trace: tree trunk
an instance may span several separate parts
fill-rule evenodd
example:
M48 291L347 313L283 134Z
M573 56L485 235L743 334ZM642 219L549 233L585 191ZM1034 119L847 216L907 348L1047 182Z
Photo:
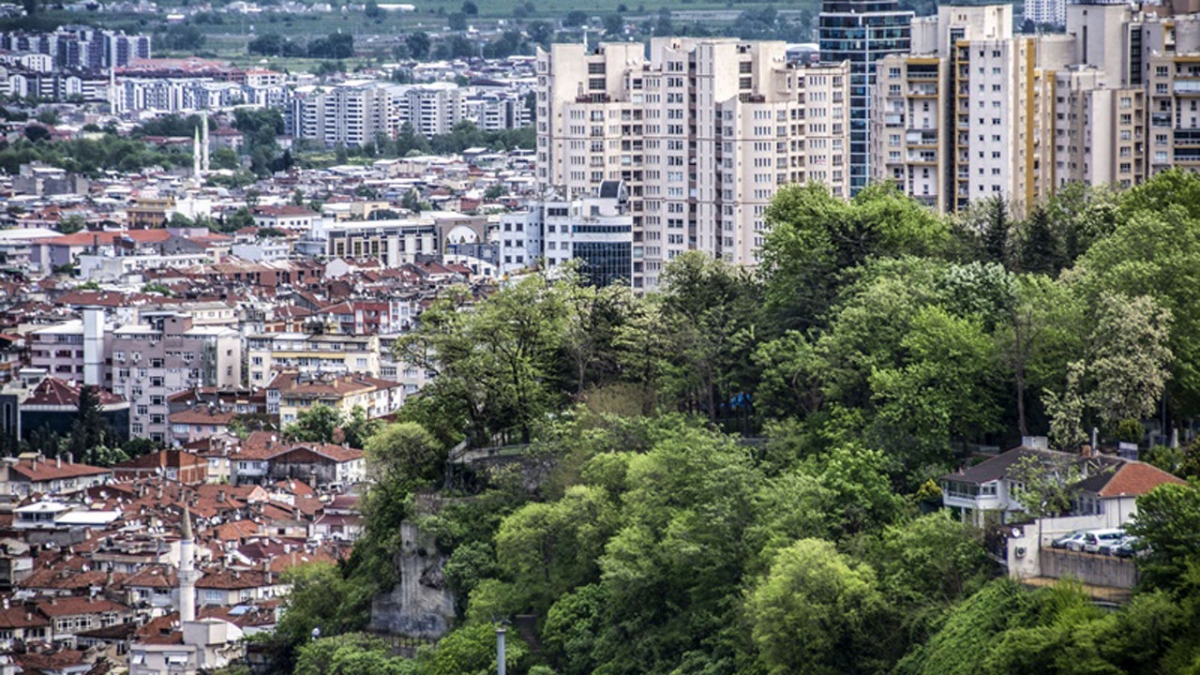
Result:
M1023 368L1017 368L1015 376L1017 399L1018 425L1020 436L1025 437L1029 435L1028 431L1025 406L1025 395L1026 383Z

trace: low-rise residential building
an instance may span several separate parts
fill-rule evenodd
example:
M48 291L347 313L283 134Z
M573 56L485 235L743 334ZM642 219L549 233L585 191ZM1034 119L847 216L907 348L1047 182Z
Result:
M401 384L364 375L348 375L310 374L292 371L278 373L267 388L268 414L277 415L281 424L286 425L296 421L299 415L318 405L325 405L348 415L358 407L370 418L383 416L395 412L403 401L403 389Z
M1163 483L1184 483L1181 479L1148 464L1115 456L1089 452L1079 455L1049 450L1043 436L1024 439L1022 445L976 465L942 477L943 505L959 512L963 520L981 526L1008 522L1015 517L1026 518L1027 510L1019 499L1021 484L1013 469L1032 458L1053 477L1075 481L1071 487L1074 495L1069 513L1059 515L1101 517L1093 527L1121 527L1136 513L1136 498Z
M279 450L269 455L269 478L273 480L290 479L300 479L312 486L325 487L336 483L344 486L360 482L365 479L365 459L363 451L339 445L314 443L310 444L300 443Z
M274 379L275 372L286 369L308 374L326 373L333 374L357 373L377 377L379 370L379 338L375 336L360 336L294 333L251 334L247 339L249 382L251 386L264 387Z
M127 480L157 476L189 485L195 485L207 482L207 461L195 454L178 450L159 450L112 466L114 478L118 480Z
M68 596L51 598L37 602L37 609L52 622L54 641L70 647L74 647L76 633L133 621L134 613L128 606L99 597Z
M5 493L24 497L37 493L45 495L65 495L78 493L90 487L104 484L112 479L111 469L75 463L70 456L48 460L41 454L26 453L17 458L6 458L0 465L0 485Z
M235 410L225 410L208 406L203 406L170 413L168 418L171 429L171 437L174 442L181 445L186 445L211 436L228 434L230 424L238 414Z

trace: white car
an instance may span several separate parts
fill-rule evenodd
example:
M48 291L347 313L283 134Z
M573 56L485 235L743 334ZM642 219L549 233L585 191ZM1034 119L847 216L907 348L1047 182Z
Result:
M1120 529L1109 529L1105 530L1097 530L1086 533L1083 538L1082 551L1090 553L1097 553L1101 552L1101 548L1110 545L1118 545L1125 535L1124 531Z
M1088 530L1077 530L1058 537L1051 541L1051 548L1070 548L1073 541L1078 543L1082 547L1082 539ZM1080 549L1071 549L1075 551Z

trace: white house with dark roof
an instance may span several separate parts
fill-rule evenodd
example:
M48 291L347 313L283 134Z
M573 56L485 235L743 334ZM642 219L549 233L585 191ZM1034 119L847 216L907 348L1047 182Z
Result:
M1012 469L1025 457L1037 457L1048 472L1057 473L1072 465L1078 478L1073 488L1075 493L1070 514L1063 515L1091 518L1089 527L1121 527L1136 511L1136 498L1163 483L1183 483L1181 479L1146 463L1103 454L1069 454L1046 449L1045 439L1026 439L1022 445L975 465L941 477L943 506L960 511L963 519L979 526L1009 522L1013 517L1027 511L1015 496L1021 484L1012 478Z

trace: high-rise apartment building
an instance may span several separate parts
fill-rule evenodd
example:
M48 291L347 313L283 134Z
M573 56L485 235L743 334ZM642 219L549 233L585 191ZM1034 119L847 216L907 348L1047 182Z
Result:
M517 89L496 91L462 87L446 82L408 85L372 80L353 80L329 89L304 87L293 90L285 107L285 131L298 137L318 141L330 147L368 145L382 138L395 139L407 123L415 133L428 137L451 133L455 125L468 120L482 129L495 130L528 127L531 122L523 94Z
M632 220L632 286L637 289L655 289L664 264L687 250L699 250L733 263L755 264L765 231L764 211L781 184L814 181L826 184L838 195L849 195L849 66L845 63L806 67L788 63L783 42L746 42L733 39L652 39L648 59L641 44L605 43L590 49L580 44L557 44L537 56L538 179L543 193L599 196L604 183L621 181L627 189Z
M943 211L963 211L975 200L1003 197L1019 214L1069 181L1129 187L1145 180L1145 91L1129 80L1140 78L1141 67L1130 67L1128 31L1121 28L1121 16L1129 11L1121 6L1095 4L1093 13L1073 5L1066 35L1013 35L1011 5L942 6L937 16L914 20L912 53L885 57L879 64L872 116L872 179L894 181L908 194Z
M1030 22L1038 26L1045 26L1062 27L1065 23L1067 0L1025 0L1023 17L1025 21Z
M819 18L819 46L822 61L832 63L848 62L850 70L849 110L850 114L850 186L852 195L866 185L871 174L869 149L871 138L870 116L877 61L890 54L905 54L910 50L912 12L900 10L897 0L824 0Z

